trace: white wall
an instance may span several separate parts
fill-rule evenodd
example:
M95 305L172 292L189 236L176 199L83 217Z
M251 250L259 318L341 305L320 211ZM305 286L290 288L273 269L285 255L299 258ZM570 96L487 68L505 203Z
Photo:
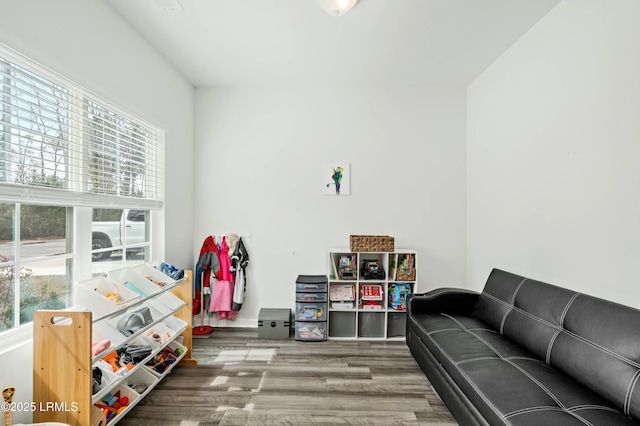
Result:
M166 204L165 215L167 244L161 241L156 250L156 255L181 267L192 268L192 225L189 219L193 211L193 175L191 167L193 160L193 86L154 50L104 1L67 0L63 2L53 2L46 0L4 0L0 6L0 15L4 17L0 30L0 42L16 50L138 116L166 130Z
M329 247L348 247L350 234L393 235L397 248L411 248L419 251L419 292L445 285L465 286L465 130L466 112L464 88L280 88L196 89L196 202L194 226L197 257L202 242L206 236L234 232L245 236L251 259L248 275L247 299L236 322L225 321L221 326L256 326L260 307L294 307L294 283L298 274L327 274ZM334 161L351 163L351 196L323 196L324 166Z
M160 223L166 220L166 251L164 240L158 241L156 255L181 267L193 268L193 236L191 218L193 211L193 105L194 91L190 83L179 74L115 13L105 1L68 0L63 2L44 0L4 0L0 5L2 20L0 27L0 42L20 52L110 101L167 130L166 155L168 162L166 169L166 205L164 218L160 217ZM4 353L6 348L0 348L0 389L12 384L19 390L15 400L30 401L32 384L31 361L31 343ZM14 413L15 423L30 421L30 417L23 413Z
M601 0L564 0L469 86L468 97L468 253L468 287L480 289L492 267L496 267L634 306L640 308L640 191L640 27L636 19L640 14L640 1L619 0L613 5Z

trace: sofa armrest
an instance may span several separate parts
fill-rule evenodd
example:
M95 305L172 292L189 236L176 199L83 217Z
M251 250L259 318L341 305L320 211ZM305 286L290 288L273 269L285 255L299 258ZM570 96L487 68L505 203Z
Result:
M455 288L442 288L421 294L413 294L409 295L407 303L407 315L413 315L431 313L445 313L455 315L471 316L479 297L480 293L468 290Z

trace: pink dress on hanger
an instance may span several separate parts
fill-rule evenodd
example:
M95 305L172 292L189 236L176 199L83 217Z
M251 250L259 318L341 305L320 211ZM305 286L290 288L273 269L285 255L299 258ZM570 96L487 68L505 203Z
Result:
M219 257L220 267L220 279L225 281L234 282L234 277L230 271L231 267L231 263L229 253L229 248L226 241L226 237L223 236L222 241L220 247Z
M220 268L219 272L220 280L215 280L211 297L209 312L218 312L218 320L225 319L234 320L238 312L231 309L234 290L234 276L230 273L231 263L229 255L229 248L226 242L226 238L224 236L220 245L219 258Z
M213 288L211 298L210 306L209 308L210 312L217 312L217 318L220 320L224 319L233 320L237 317L238 312L231 309L234 290L234 283L229 281L216 279Z

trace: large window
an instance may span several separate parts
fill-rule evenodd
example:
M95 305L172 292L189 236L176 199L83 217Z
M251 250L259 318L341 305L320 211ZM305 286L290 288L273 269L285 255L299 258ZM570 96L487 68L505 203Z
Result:
M111 270L144 263L149 260L150 244L149 230L150 231L149 211L130 209L93 209L92 218L92 271L94 275L107 273Z
M0 332L30 322L34 309L67 307L72 301L73 282L134 262L149 261L151 250L151 210L163 208L164 135L162 131L62 77L0 45ZM93 212L92 220L85 219L74 222L74 209Z
M71 281L72 239L71 208L56 206L0 203L0 332L31 321L35 309L62 309L69 305L71 298Z
M98 206L105 203L105 196L110 197L107 204L131 205L134 198L138 206L157 208L162 201L163 185L163 132L122 111L102 100L58 78L44 76L2 56L0 48L0 97L1 101L0 132L0 182L21 187L61 189L66 191L63 199L86 205ZM20 189L6 187L21 196L25 195ZM42 190L32 195L44 196Z

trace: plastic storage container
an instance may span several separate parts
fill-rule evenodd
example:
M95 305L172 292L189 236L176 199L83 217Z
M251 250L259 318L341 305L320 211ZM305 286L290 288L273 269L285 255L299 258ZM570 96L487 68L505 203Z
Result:
M327 301L328 279L326 275L298 275L296 283L295 339L301 341L325 341L327 338Z

